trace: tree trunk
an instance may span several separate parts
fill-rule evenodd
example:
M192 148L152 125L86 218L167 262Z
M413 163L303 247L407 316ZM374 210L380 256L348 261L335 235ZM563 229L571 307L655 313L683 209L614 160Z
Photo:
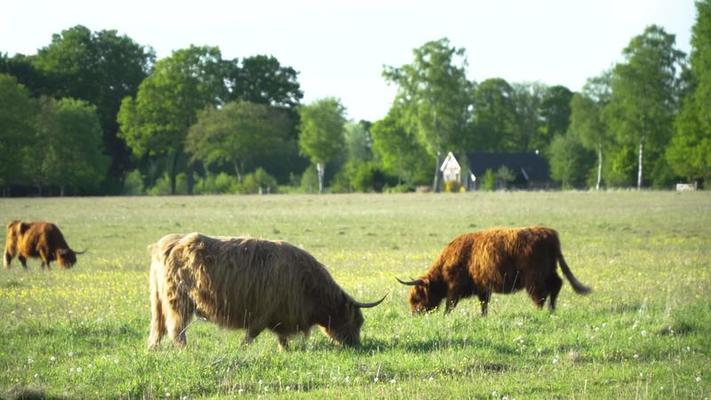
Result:
M170 194L175 196L176 192L176 184L178 164L178 152L176 151L173 157L171 169L169 174L170 176Z
M60 185L60 197L64 197L65 195L65 187L64 185Z
M435 192L439 192L439 176L440 160L440 156L441 154L438 150L436 158L435 172L433 182L433 186L432 191Z
M641 191L643 180L643 153L644 141L645 140L641 139L639 144L638 159L638 168L637 185L637 189Z
M596 191L600 190L601 181L602 167L603 158L602 153L602 146L600 143L598 146L598 163L597 174L596 187Z
M242 183L242 176L240 172L240 169L239 164L236 160L232 162L234 163L233 164L237 178L239 183Z
M325 166L324 164L320 162L316 164L318 180L319 190L319 194L323 193L324 186L323 179L324 181L325 170Z
M193 163L189 163L187 167L186 184L187 188L187 192L188 196L193 194L194 180L193 173L194 167Z

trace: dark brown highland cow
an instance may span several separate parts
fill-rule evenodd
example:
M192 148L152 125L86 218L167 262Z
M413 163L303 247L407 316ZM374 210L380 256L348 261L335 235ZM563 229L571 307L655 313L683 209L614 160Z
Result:
M186 344L186 329L195 313L223 327L234 329L246 329L245 343L249 343L266 328L278 335L280 348L287 348L289 336L301 332L307 335L313 325L319 325L334 341L347 345L359 345L360 330L364 320L360 308L375 307L385 299L370 303L359 303L340 288L322 264L307 252L288 243L248 238L214 238L195 233L186 235L171 234L163 237L151 247L150 295L151 313L149 348L155 348L166 333L179 348Z
M61 268L71 268L76 262L76 255L85 253L72 250L67 243L58 227L50 222L23 222L16 220L8 223L4 257L4 267L8 269L12 260L16 255L23 267L27 269L26 258L38 258L42 259L41 268L50 268L50 262L56 260Z
M413 313L429 311L439 306L442 300L446 299L446 313L452 310L462 298L477 296L481 304L482 315L486 315L491 293L512 293L524 288L538 307L542 308L548 297L550 311L555 310L555 302L563 282L556 272L557 263L575 291L580 294L587 294L591 290L576 279L563 257L557 232L553 229L542 227L526 227L528 228L494 229L464 234L456 238L445 247L436 260L424 275L418 279L406 282L398 279L399 283L415 286L410 290L409 301Z

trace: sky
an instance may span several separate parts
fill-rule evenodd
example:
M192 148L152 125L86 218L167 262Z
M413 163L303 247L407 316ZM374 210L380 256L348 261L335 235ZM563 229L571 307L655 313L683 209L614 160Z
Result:
M93 31L113 29L142 45L152 46L159 59L191 44L218 46L224 59L242 58L260 54L273 55L284 66L289 66L298 71L305 104L324 97L338 97L347 110L349 119L376 121L386 116L397 90L382 78L383 66L401 66L412 62L414 50L429 41L447 37L452 46L465 49L468 62L467 78L477 82L492 78L502 78L510 82L539 82L549 85L563 85L574 91L580 90L587 79L596 76L623 59L621 53L633 37L642 33L648 25L657 24L676 37L676 47L687 53L696 12L693 0L364 0L352 1L324 0L231 0L174 1L126 0L109 2L98 0L23 0L6 2L0 15L0 53L32 55L50 43L52 35L80 23Z

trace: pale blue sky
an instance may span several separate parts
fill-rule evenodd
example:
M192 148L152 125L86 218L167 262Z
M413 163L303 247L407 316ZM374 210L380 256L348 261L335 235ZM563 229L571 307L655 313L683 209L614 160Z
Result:
M141 44L153 46L160 58L191 44L219 46L224 58L244 57L259 54L270 54L300 72L299 79L307 102L327 96L339 97L352 119L378 120L387 114L396 89L388 86L381 76L383 65L399 66L412 61L412 50L430 40L448 37L452 45L466 49L469 63L468 78L479 82L487 78L500 77L510 82L539 81L548 85L561 84L574 91L580 89L587 78L597 75L621 59L621 50L648 25L657 24L677 36L677 47L688 53L691 28L695 19L694 0L494 0L486 1L364 0L348 2L331 0L201 1L170 1L128 0L109 2L94 0L18 0L5 2L0 18L0 52L32 54L50 42L52 34L77 24L85 25L92 30L115 29Z

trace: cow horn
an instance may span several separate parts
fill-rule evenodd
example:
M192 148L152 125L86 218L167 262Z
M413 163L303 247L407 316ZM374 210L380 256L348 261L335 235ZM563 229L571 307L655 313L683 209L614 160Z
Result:
M396 280L400 283L404 285L411 286L419 285L423 284L423 280L421 279L419 279L407 281L400 280L400 279L396 277Z
M72 250L75 254L79 254L80 255L86 253L88 249L86 249L82 251L76 251Z
M380 300L374 302L368 303L363 303L353 300L353 302L357 307L362 308L369 308L374 307L378 305L383 302L388 295L390 293L386 293Z

